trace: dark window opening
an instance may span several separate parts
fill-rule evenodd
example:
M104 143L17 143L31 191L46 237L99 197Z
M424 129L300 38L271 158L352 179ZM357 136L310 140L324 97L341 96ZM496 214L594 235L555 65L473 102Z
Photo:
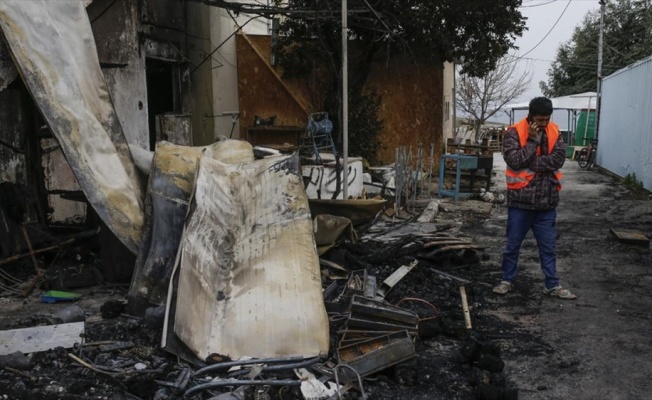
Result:
M178 103L175 99L178 92L176 88L177 67L172 63L151 59L146 59L147 95L148 118L149 128L150 150L155 150L157 138L156 129L156 116L167 113L177 112L176 107Z

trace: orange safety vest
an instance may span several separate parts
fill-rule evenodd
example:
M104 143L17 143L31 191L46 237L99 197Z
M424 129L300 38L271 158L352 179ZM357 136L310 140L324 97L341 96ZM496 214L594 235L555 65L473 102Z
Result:
M506 180L508 189L517 190L524 188L533 180L536 173L528 168L515 170L507 166L506 173ZM548 154L551 154L559 137L559 130L557 125L552 122L549 122L546 129L546 133L548 138ZM521 147L526 145L529 135L529 124L526 118L511 127L515 129L518 134ZM559 170L553 171L557 186L557 191L560 191L562 187L562 174ZM537 147L537 155L541 154L540 147Z

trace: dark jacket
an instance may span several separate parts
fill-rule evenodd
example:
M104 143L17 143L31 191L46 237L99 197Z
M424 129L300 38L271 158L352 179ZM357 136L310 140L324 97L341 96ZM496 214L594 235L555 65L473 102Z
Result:
M560 135L551 153L547 155L547 137L543 136L541 144L529 138L525 146L521 148L518 135L515 129L509 129L505 135L503 143L503 156L508 166L515 170L519 170L527 167L536 173L535 177L525 188L518 190L508 190L507 200L508 207L535 210L547 210L555 208L559 202L559 192L556 187L557 183L552 172L559 169L563 166L566 156L565 145ZM541 145L542 153L538 157L536 153L538 145Z

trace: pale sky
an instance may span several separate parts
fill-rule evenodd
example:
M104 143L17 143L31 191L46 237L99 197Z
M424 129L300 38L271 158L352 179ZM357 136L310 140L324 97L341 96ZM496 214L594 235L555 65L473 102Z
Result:
M520 11L527 18L526 25L528 29L516 43L519 48L514 54L518 56L522 55L534 48L547 34L560 16L561 18L555 27L541 44L519 61L519 66L523 68L530 67L534 73L530 90L518 101L527 101L531 98L541 94L539 87L539 81L547 81L547 72L560 44L570 39L575 27L579 25L588 11L599 9L599 0L570 0L570 5L568 0L524 0ZM597 75L597 60L595 60L596 66Z
M539 86L539 81L547 81L547 72L560 44L570 39L575 27L579 25L588 11L599 9L599 0L569 0L554 0L523 0L521 12L527 18L526 23L527 30L515 43L520 49L509 53L519 56L523 55L538 46L519 61L519 68L530 68L534 75L528 91L514 102L526 102L534 97L542 95ZM566 113L561 111L552 116L559 123L565 125ZM547 34L561 15L561 19L546 38ZM497 116L496 120L506 121L504 116ZM597 58L595 62L597 76ZM541 44L536 45L545 37Z

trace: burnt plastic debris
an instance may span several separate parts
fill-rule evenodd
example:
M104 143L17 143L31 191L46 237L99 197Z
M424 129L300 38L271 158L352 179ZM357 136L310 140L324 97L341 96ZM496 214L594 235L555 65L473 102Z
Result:
M0 355L0 367L5 368L7 367L19 370L28 370L32 368L32 360L23 354L22 352L17 351L10 354L4 355Z
M79 306L75 304L64 307L61 309L50 315L44 315L38 318L38 322L53 325L68 323L81 322L85 321L86 317L86 312Z
M145 321L148 326L153 329L158 329L162 328L164 324L165 312L165 306L160 306L158 307L151 307L146 309L145 314Z
M53 314L53 317L58 321L55 323L64 323L81 322L85 321L86 317L85 311L79 306L74 304L66 307L60 310Z
M109 300L103 304L100 308L101 314L103 319L110 319L115 318L121 315L125 310L127 306L126 302L118 300Z

